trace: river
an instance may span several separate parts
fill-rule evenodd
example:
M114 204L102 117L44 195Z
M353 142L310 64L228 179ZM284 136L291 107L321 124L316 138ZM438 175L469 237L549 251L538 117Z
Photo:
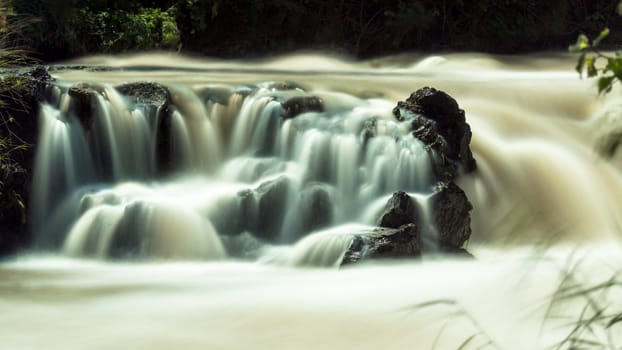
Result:
M615 277L621 266L620 224L622 217L622 157L600 157L604 139L622 130L619 90L600 98L592 80L581 80L573 69L575 57L563 54L509 57L462 54L435 56L402 55L363 61L312 53L252 61L227 61L162 54L85 57L51 73L58 81L41 113L42 131L34 184L36 244L32 250L0 265L0 347L10 349L162 349L183 348L236 349L315 348L404 349L531 349L587 347L619 348L622 344L620 324L613 321L622 311L620 284ZM394 104L422 86L433 86L456 98L474 132L471 147L479 170L458 180L472 203L472 236L467 246L477 259L429 255L418 261L388 261L338 269L336 264L348 241L339 232L369 227L392 191L404 189L425 203L429 174L420 145L407 140L400 124L391 120ZM222 229L244 231L230 226L240 214L240 191L260 192L261 185L284 176L289 179L285 208L274 235L279 244L261 244L244 234L233 239L222 236ZM169 87L174 105L172 133L172 175L157 177L153 126L148 123L150 110L123 100L112 86L134 81L154 81ZM331 115L326 119L300 117L284 123L275 135L270 133L271 100L303 94L302 89L323 98ZM87 81L101 93L97 101L99 123L87 132L71 117L69 87ZM304 191L329 194L330 226L307 235L303 223L314 217ZM383 130L364 158L352 126L373 115ZM273 81L294 81L301 89L289 92L262 91ZM124 227L133 234L120 243L114 238L116 227ZM253 211L257 231L273 220ZM76 65L115 68L102 70L76 69ZM84 141L95 134L96 143Z

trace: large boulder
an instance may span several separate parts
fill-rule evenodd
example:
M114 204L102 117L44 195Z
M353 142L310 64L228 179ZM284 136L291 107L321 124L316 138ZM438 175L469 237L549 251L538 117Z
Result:
M417 225L413 224L407 224L397 228L379 228L372 231L354 235L353 239L344 254L340 265L343 266L359 262L363 260L378 259L389 259L416 258L420 257L422 248L421 237L421 233Z
M442 183L437 186L434 193L430 199L433 222L436 228L438 237L437 237L441 250L449 251L453 251L461 249L466 241L470 238L471 234L470 219L470 212L473 208L464 191L454 183Z
M422 210L418 202L406 193L401 191L395 192L387 202L383 211L377 221L377 226L395 229L408 224L414 224L420 227L421 235L426 245L423 249L434 251L438 250L448 253L464 253L463 245L471 236L470 219L470 213L472 206L463 190L454 183L449 183L438 183L428 200L432 214L430 218L431 222L424 224Z
M460 172L468 173L476 170L476 164L469 147L471 136L471 130L469 125L466 121L464 110L460 109L457 102L450 96L444 92L430 87L424 87L411 94L406 101L400 101L392 112L399 121L409 120L413 131L413 136L419 139L433 155L435 171L440 181L450 181L455 179Z

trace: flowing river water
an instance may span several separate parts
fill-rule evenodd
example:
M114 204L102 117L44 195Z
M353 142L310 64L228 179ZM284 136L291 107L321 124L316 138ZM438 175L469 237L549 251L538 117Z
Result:
M0 347L10 349L158 349L191 348L227 349L324 348L391 349L529 349L590 347L620 348L622 328L614 316L622 312L620 285L615 277L621 266L622 182L620 157L604 158L598 152L614 144L612 136L622 133L622 103L617 89L605 97L597 97L592 81L581 80L573 70L575 57L551 54L531 57L496 57L463 54L428 57L405 55L359 62L320 54L300 54L255 61L223 61L159 54L84 58L70 64L114 68L106 70L66 68L52 71L58 82L40 112L41 131L34 186L35 247L23 256L0 264ZM388 197L396 190L407 190L425 208L432 183L426 151L390 113L397 102L422 86L432 86L453 96L464 110L474 135L470 145L479 169L457 181L472 202L472 236L467 246L477 259L462 259L431 255L416 261L388 261L338 269L338 261L352 237L346 233L371 228ZM113 86L137 81L155 81L167 87L171 94L169 174L160 176L156 121L159 110L124 98ZM86 129L75 116L68 88L84 81L96 91L94 124ZM287 121L280 120L280 100L307 94L321 97L326 104L324 113L308 113ZM379 134L367 142L360 138L362 124L375 117ZM264 245L243 231L263 233L273 243ZM267 195L269 186L284 188L282 196ZM274 82L291 81L289 90L274 89Z

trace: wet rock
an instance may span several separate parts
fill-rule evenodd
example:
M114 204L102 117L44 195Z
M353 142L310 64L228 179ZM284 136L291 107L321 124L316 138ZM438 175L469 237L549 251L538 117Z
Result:
M360 134L361 141L364 149L366 149L369 140L377 135L377 120L375 117L366 120L363 122L361 130L359 136Z
M172 157L171 132L171 96L168 88L158 83L152 82L133 82L116 86L117 91L128 98L132 104L140 105L145 109L146 115L155 118L156 130L156 159L158 174L163 175L168 175L174 168L175 161Z
M313 231L328 227L333 222L334 210L334 206L328 186L312 183L301 191L296 201L297 205L288 215L284 232L286 243L292 243Z
M304 189L300 195L301 206L300 211L305 214L301 218L302 231L309 232L329 226L333 220L333 203L329 192L324 186L316 185Z
M347 265L373 259L386 259L415 258L420 257L422 248L420 229L414 224L408 224L397 228L379 228L372 231L355 235L352 241L346 250L341 262L341 266Z
M439 246L446 251L450 251L456 249L461 249L466 241L470 238L471 234L470 220L470 212L473 208L464 191L454 183L440 183L431 198L432 217L437 230Z
M303 87L299 84L295 82L289 81L277 81L273 82L270 82L261 84L258 86L275 91L287 91L292 90L305 91L304 87Z
M156 82L133 82L116 86L117 91L128 98L133 104L142 106L147 116L155 119L156 130L156 161L158 174L164 176L170 174L175 167L175 161L172 155L171 132L171 120L170 116L172 111L170 90L166 87Z
M258 210L258 202L253 191L251 190L244 190L237 193L237 197L239 202L239 216L238 220L241 222L240 225L244 230L248 230L256 226Z
M123 95L128 97L133 103L146 105L155 107L156 108L166 108L170 103L170 94L167 88L159 83L151 82L134 82L117 86L116 90Z
M242 232L252 228L256 221L257 201L252 190L239 191L235 196L228 198L223 198L216 204L217 210L210 213L209 217L210 221L216 230L220 235L232 236L241 234Z
M252 233L256 235L258 238L273 242L277 241L284 219L287 208L289 195L291 187L291 180L284 176L279 177L279 178L265 182L255 189L255 198L257 198L257 221Z
M457 177L459 169L466 174L476 169L476 164L469 146L471 138L471 129L466 120L464 111L460 109L457 102L450 96L444 92L430 87L425 87L412 93L406 101L400 101L392 112L398 120L410 120L414 137L418 138L434 156L436 176L442 181L451 181Z
M56 65L51 65L46 68L51 72L59 72L71 70L79 70L93 72L119 71L123 69L118 67L102 66L80 65L58 65L54 64Z
M324 101L320 97L314 96L298 96L296 97L292 97L288 99L284 102L282 104L283 109L282 113L282 117L286 119L293 118L303 113L310 112L316 112L320 113L325 110L324 105Z
M415 200L411 198L408 194L402 191L399 191L394 193L388 201L382 214L378 220L377 226L392 228L397 228L403 225L411 223L418 223L418 216L419 209Z
M71 98L71 109L80 122L83 128L87 131L91 130L94 121L93 118L95 112L96 100L99 93L97 88L85 83L79 83L69 88L68 94Z

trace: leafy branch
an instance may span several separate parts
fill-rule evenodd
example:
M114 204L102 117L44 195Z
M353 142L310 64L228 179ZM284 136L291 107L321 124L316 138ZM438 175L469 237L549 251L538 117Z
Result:
M584 34L579 35L575 44L569 46L569 51L580 54L575 68L581 78L585 75L589 78L598 77L597 84L599 94L605 94L611 91L615 82L622 82L622 51L617 51L613 54L605 54L600 49L600 43L610 35L610 28L605 28L600 32L598 36L591 40ZM617 7L617 14L622 15L622 0Z

